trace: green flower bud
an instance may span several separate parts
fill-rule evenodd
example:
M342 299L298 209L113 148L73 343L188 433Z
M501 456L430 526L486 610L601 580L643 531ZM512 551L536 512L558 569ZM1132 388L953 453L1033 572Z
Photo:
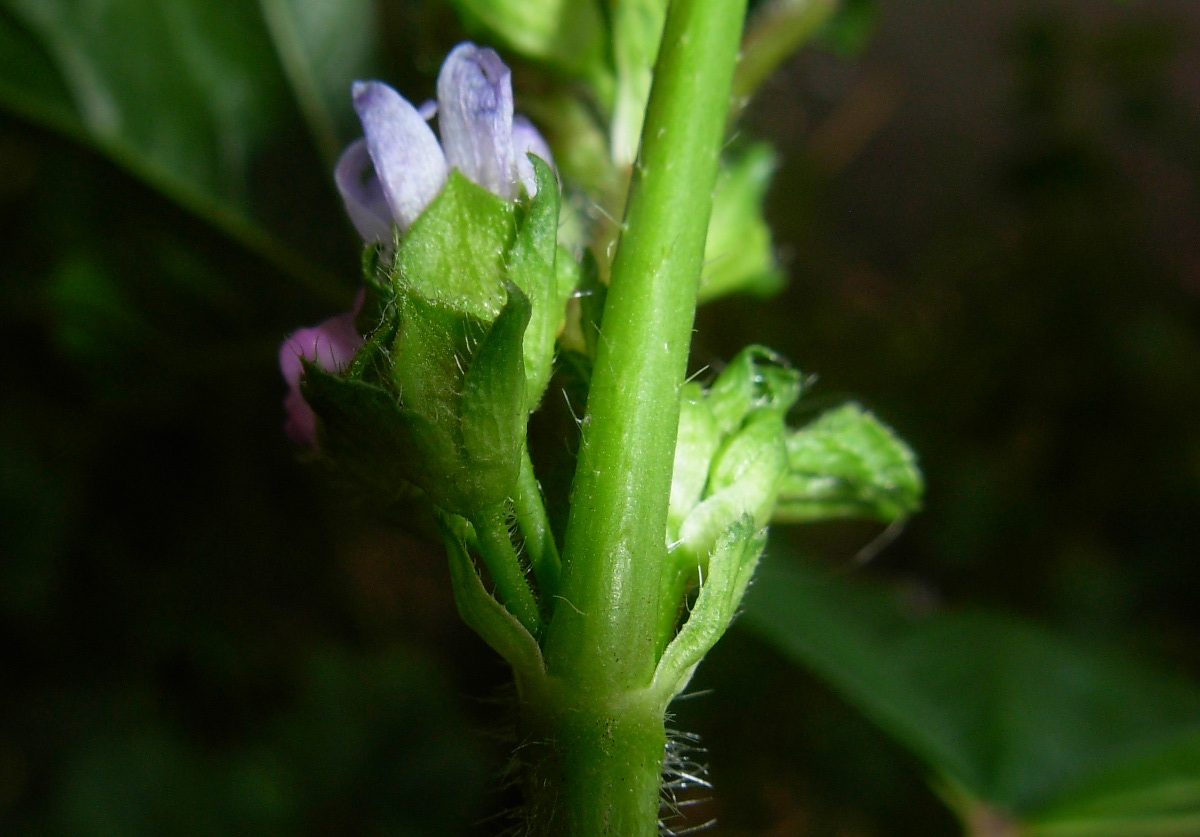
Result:
M667 538L671 556L662 578L659 642L665 644L673 636L687 588L704 574L723 534L741 520L751 534L764 527L771 517L782 480L789 470L785 416L799 397L802 386L800 373L784 364L783 360L765 347L750 346L738 354L707 390L691 382L683 388L669 509Z
M865 518L888 522L906 517L919 509L924 488L923 479L912 450L878 419L855 404L848 404L824 414L804 428L789 434L786 443L789 461L788 473L783 481L775 520L785 522L803 522L842 518Z
M682 390L680 421L676 445L668 518L669 529L677 537L685 519L700 501L709 480L710 465L722 441L722 434L707 402L705 390L699 384L689 383Z
M730 434L736 431L753 411L763 409L784 416L799 399L803 386L801 374L790 367L784 359L768 348L761 346L749 346L741 351L720 374L709 389L708 403L723 433Z
M712 463L708 488L705 499L694 508L684 521L679 534L680 541L692 554L702 556L710 551L721 533L734 521L743 516L749 517L758 529L764 526L770 519L783 476L787 473L788 461L784 437L785 427L781 417L766 411L760 411L751 416L741 430L726 441Z

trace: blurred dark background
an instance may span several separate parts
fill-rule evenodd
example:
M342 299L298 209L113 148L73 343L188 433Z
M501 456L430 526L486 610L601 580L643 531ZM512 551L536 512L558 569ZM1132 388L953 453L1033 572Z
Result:
M299 284L281 259L180 206L104 153L11 106L0 113L0 347L0 831L26 835L485 834L514 798L500 786L506 754L503 665L457 621L442 557L340 497L318 471L299 463L284 438L275 351L285 333L347 306L357 275L358 249L294 104L260 113L262 142L247 162L247 202L314 266ZM727 358L748 341L770 344L820 380L798 418L851 398L867 404L917 449L929 484L926 509L884 546L878 526L844 524L775 531L770 552L876 581L904 583L931 606L992 605L1194 679L1200 671L1200 136L1200 6L1189 0L1147 2L883 1L859 4L772 79L742 120L740 131L772 141L782 157L768 212L792 282L778 298L721 300L700 312L696 364ZM925 770L816 680L736 628L700 670L696 697L679 705L678 725L703 734L716 787L705 808L726 835L954 835L959 828L927 785ZM381 72L400 89L426 93L442 52L459 37L449 12L432 4L382 4Z

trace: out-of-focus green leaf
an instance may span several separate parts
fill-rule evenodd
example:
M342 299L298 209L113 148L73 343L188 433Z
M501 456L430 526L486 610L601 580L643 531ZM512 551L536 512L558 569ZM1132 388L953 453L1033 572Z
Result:
M35 67L13 73L12 58L4 59L0 98L6 105L101 148L166 190L193 193L245 211L247 165L284 102L287 90L255 6L245 2L214 4L196 0L172 2L74 2L70 0L3 0L3 8L24 32L23 49L45 56Z
M375 0L258 0L281 63L319 148L330 166L339 152L346 128L355 124L350 89L353 80L370 76L376 48L374 33L378 31Z
M1093 654L1035 626L993 613L967 612L920 617L904 598L881 588L858 586L810 570L767 562L746 601L744 624L796 662L810 668L850 702L925 761L949 788L1036 823L1059 794L1097 775L1092 793L1082 798L1087 805L1115 804L1122 794L1170 789L1175 781L1194 790L1196 766L1183 770L1166 749L1200 727L1200 692L1186 684L1120 659ZM1157 774L1143 775L1129 769L1135 758L1149 758ZM1115 771L1104 785L1105 770ZM1131 829L1126 836L1147 832Z
M790 470L784 481L774 519L778 522L807 522L840 518L872 518L888 522L908 516L919 508L923 491L923 480L911 449L875 417L854 403L828 412L789 436L787 442Z
M876 0L844 0L833 15L825 24L820 36L825 43L845 55L856 55L863 50L873 34L878 13Z
M288 88L257 6L247 0L219 3L202 0L174 0L170 2L99 0L0 0L0 107L98 150L117 164L295 276L335 294L325 276L289 251L256 219L250 187L252 167L284 115L292 109Z
M705 252L705 269L701 279L700 300L706 302L730 293L743 292L765 295L778 291L785 283L775 259L770 231L762 214L762 205L776 166L775 155L769 146L760 143L734 159L728 160L718 173Z
M610 133L611 157L618 166L631 165L636 158L644 115L649 96L655 62L666 16L667 0L608 0L612 30L613 50L616 75L616 87Z
M57 833L91 837L153 837L164 834L195 837L246 833L271 837L315 833L358 833L444 835L463 834L479 806L488 775L482 754L466 733L441 675L401 651L371 654L331 646L312 649L285 705L262 720L252 739L232 748L189 738L181 725L151 709L152 701L130 686L111 695L91 695L89 709L103 720L84 727L53 791L55 803L50 828L15 833Z
M736 104L748 100L773 71L813 37L838 9L839 0L772 0L758 5L750 15L742 43L742 52L735 74L733 89L733 99Z
M1106 767L1037 811L1030 818L1029 834L1041 837L1155 837L1187 837L1200 833L1200 726L1189 732Z
M608 64L606 51L607 29L603 14L596 0L451 0L451 4L471 29L500 40L505 47L533 60L544 62L565 73L592 82L603 99L607 97L611 83L611 70Z

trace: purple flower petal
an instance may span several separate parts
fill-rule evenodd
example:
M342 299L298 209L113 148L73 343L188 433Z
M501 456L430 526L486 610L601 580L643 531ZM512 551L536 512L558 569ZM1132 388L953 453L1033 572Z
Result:
M285 416L284 431L288 438L295 444L314 449L317 447L316 430L316 417L315 413L305 400L299 389L290 389L285 397L284 402Z
M355 109L363 125L367 147L384 196L394 219L402 229L406 229L436 196L444 183L447 173L446 159L434 134L416 108L390 87L380 82L355 82L352 89Z
M495 51L466 42L456 47L446 58L437 81L439 129L448 165L457 168L471 180L508 201L516 196L517 170L512 138L513 116L513 98L510 72Z
M329 371L340 371L348 365L364 341L354 327L355 311L325 320L316 326L298 330L287 337L279 349L279 363L282 374L290 389L284 401L286 415L285 432L294 442L316 448L316 417L300 391L300 382L303 372L303 360L312 361ZM355 306L356 312L361 303L361 295Z
M374 171L365 138L360 138L347 147L339 159L335 168L335 181L350 219L365 242L391 243L393 218L380 182Z
M545 161L553 168L554 161L547 143L530 121L523 116L519 115L513 117L512 140L518 173L528 195L533 196L536 192L536 178L533 166L526 154L531 153Z

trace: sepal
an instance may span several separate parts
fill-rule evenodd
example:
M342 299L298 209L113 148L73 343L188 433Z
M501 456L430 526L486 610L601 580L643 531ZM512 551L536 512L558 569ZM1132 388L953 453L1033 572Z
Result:
M518 229L507 260L507 277L529 298L531 309L530 321L524 337L524 351L527 411L534 411L548 385L553 367L556 340L564 326L567 302L575 289L573 272L559 269L559 261L574 262L564 254L560 254L557 240L560 205L559 191L555 173L543 159L529 154L537 185L536 191L519 215Z
M306 363L301 388L304 398L320 419L318 427L319 448L322 458L336 465L337 469L365 487L372 496L388 501L394 497L410 499L422 494L413 476L419 469L419 461L406 429L406 422L393 395L382 387L326 370L314 363Z
M668 517L668 525L672 532L679 532L687 516L700 502L708 482L711 463L722 441L722 433L709 405L703 387L695 383L687 383L682 391L679 427L676 444Z
M435 506L469 518L502 502L513 493L518 476L526 422L522 335L529 318L529 302L517 287L510 285L508 300L490 324L443 302L431 302L414 293L405 294L399 302L401 322L391 352L390 384L399 397L399 412L407 435L418 456L418 466L410 479L426 491Z
M392 283L396 292L414 294L433 303L444 305L486 322L493 320L505 303L504 261L516 235L515 205L498 197L453 169L441 193L415 221L403 238L392 268Z

